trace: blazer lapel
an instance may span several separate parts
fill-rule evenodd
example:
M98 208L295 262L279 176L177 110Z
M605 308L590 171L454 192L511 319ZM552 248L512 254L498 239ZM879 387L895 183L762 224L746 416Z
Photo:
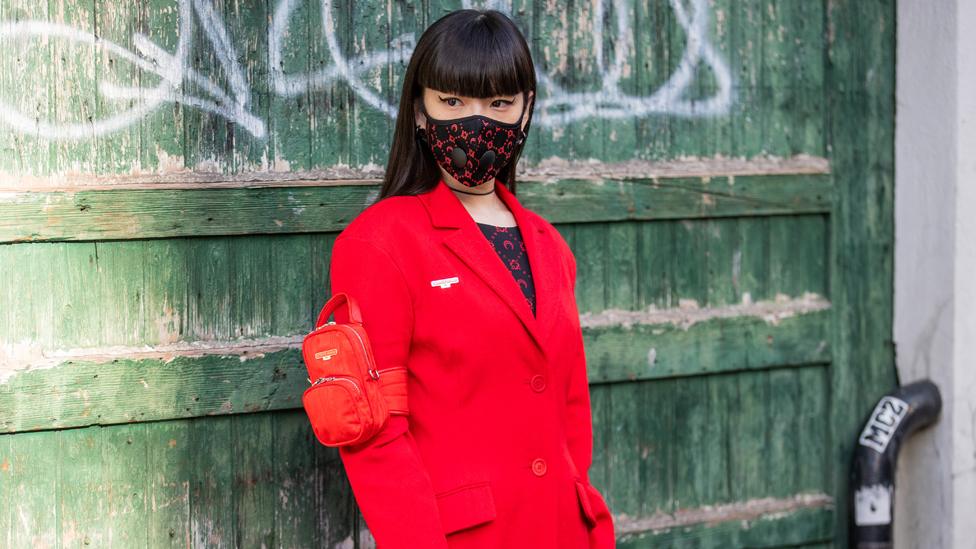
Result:
M525 244L535 287L536 301L536 316L532 311L516 281L459 199L442 178L433 190L419 195L427 208L434 226L453 229L442 238L442 243L479 277L515 313L542 353L546 355L546 340L553 323L556 301L560 296L554 295L561 267L561 259L554 244L547 241L545 230L528 211L523 208L514 195L499 181L495 182L496 193L513 214Z

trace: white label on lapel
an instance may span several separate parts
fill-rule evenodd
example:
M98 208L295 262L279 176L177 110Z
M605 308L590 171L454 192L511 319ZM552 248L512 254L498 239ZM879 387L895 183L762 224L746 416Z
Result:
M459 280L457 276L453 277L440 279L430 281L432 287L448 288L451 284L458 283Z

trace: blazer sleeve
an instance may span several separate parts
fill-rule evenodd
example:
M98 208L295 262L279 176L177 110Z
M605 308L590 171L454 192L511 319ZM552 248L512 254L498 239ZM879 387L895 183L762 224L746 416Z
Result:
M391 415L382 430L370 439L355 445L339 446L339 453L358 505L379 549L448 548L431 482L409 429L409 415ZM358 304L378 369L406 364L413 330L413 305L408 286L399 268L385 252L368 240L341 235L335 241L330 260L330 286L333 293L344 292L353 297ZM346 321L345 309L336 312L336 321Z
M591 405L587 368L581 329L576 342L577 349L573 363L566 401L568 442L571 456L581 476L586 496L597 523L589 530L590 544L591 549L615 549L615 537L613 521L609 508L599 491L590 484L589 472L592 462L593 440ZM576 285L576 260L567 244L566 249L569 257L572 286L574 293Z

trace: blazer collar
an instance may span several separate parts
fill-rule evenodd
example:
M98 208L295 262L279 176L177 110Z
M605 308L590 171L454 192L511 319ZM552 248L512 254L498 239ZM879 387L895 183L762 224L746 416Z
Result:
M546 341L556 318L557 304L562 297L558 295L562 259L555 244L536 214L524 208L513 193L500 180L495 182L496 193L514 216L525 244L535 288L536 300L536 316L532 311L516 281L460 200L441 178L433 190L418 195L428 211L432 225L449 230L442 239L442 243L482 280L515 313L542 353L546 355Z

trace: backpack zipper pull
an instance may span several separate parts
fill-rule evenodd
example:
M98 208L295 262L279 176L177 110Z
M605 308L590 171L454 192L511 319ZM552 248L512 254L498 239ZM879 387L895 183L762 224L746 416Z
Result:
M309 378L309 381L313 387L314 386L324 382L329 381L336 379L336 376L329 376L327 377L321 377L317 378L313 383Z

